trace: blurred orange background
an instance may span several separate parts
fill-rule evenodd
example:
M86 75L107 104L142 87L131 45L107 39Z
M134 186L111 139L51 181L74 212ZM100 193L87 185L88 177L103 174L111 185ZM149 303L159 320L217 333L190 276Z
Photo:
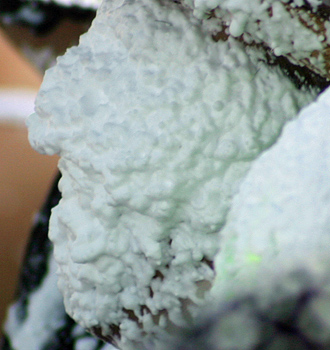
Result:
M40 155L31 148L28 142L26 129L23 119L21 123L7 121L0 98L0 241L0 321L2 325L8 305L13 298L20 264L24 253L24 249L32 224L34 216L42 204L56 172L57 157L52 157ZM0 91L26 91L30 93L37 92L43 77L18 51L5 37L4 33L0 31ZM27 110L27 115L31 112Z

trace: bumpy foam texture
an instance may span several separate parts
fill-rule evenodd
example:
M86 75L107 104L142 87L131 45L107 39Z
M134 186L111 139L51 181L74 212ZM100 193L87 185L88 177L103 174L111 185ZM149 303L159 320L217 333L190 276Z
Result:
M81 38L79 46L71 49L47 72L36 102L36 112L28 119L31 144L39 151L48 154L58 153L61 157L59 165L63 177L60 183L62 199L53 212L50 225L50 236L55 246L55 258L59 266L59 286L63 294L67 312L84 327L110 342L116 343L124 350L152 341L157 349L157 340L164 332L186 324L205 301L205 293L211 286L214 275L212 262L219 248L219 231L223 225L233 196L253 160L276 140L285 122L293 118L300 108L315 98L315 92L297 89L277 68L267 66L258 51L230 39L222 43L213 42L198 20L193 18L190 11L176 4L148 0L124 1L104 1L89 32Z
M330 50L330 28L329 24L330 10L329 5L319 0L312 1L300 0L284 1L272 0L265 1L261 0L240 1L232 0L203 0L197 1L185 0L184 2L193 9L196 17L205 19L213 29L215 37L220 40L229 35L234 37L248 45L256 45L261 47L271 55L288 59L293 64L306 67L323 77L329 82L330 72L329 54Z
M309 264L315 265L316 269L326 263L330 244L330 226L329 219L330 203L329 199L330 189L330 144L329 140L330 126L330 89L328 89L313 103L301 111L299 118L288 123L276 144L264 153L255 162L242 184L229 213L226 226L221 233L221 251L216 260L216 280L214 286L215 294L229 282L239 284L254 284L260 273L264 266L273 266L274 270L285 271Z

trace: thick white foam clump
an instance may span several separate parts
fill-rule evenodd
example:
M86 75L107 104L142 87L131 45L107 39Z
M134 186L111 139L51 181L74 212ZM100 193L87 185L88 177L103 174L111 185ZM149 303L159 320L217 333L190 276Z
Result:
M216 279L213 291L216 295L228 285L244 285L257 283L260 278L268 278L261 271L282 273L299 268L308 268L315 272L323 269L328 260L330 241L330 223L329 219L330 203L330 90L328 89L317 100L302 111L297 119L288 124L278 142L255 162L241 186L238 194L234 199L232 208L228 216L227 224L221 234L221 251L216 260Z
M30 142L38 151L49 154L58 153L61 157L59 166L63 176L60 185L63 198L53 211L49 233L55 248L55 257L59 266L59 283L68 313L85 328L100 327L104 336L119 329L122 348L134 348L134 344L173 326L185 324L188 309L194 315L195 306L204 302L203 294L214 277L210 264L218 250L218 231L223 226L231 200L252 160L276 140L284 123L295 116L298 109L314 99L314 93L297 90L279 70L266 65L256 51L246 49L235 40L215 44L201 28L201 23L176 4L168 3L164 5L152 0L123 1L104 1L89 32L81 38L79 46L71 49L47 72L36 102L36 113L29 118Z

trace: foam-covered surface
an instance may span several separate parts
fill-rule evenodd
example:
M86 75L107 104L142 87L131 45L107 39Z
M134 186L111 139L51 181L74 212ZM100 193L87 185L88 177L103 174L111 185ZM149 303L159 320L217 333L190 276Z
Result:
M330 200L330 144L329 140L330 128L330 90L328 89L313 103L303 109L298 118L286 126L281 137L273 147L267 151L255 162L240 188L227 219L227 224L222 233L221 253L216 259L216 283L214 288L216 292L228 283L254 283L265 266L273 266L274 270L285 271L310 264L321 265L329 253L330 239L330 224L329 220Z
M194 17L203 18L214 31L216 37L220 33L232 36L243 41L248 45L258 45L269 52L270 56L285 57L293 64L307 68L325 78L329 81L330 77L329 52L330 43L329 4L320 0L310 1L300 0L286 1L270 0L266 1L258 0L243 1L231 0L183 0L187 5L193 9Z
M259 53L231 39L223 43L214 43L199 21L191 17L190 11L172 3L161 4L155 1L120 1L104 1L89 32L81 38L79 46L71 49L47 72L36 102L36 113L29 118L30 142L38 151L50 154L57 153L62 157L59 164L63 177L60 183L62 198L52 215L50 233L55 249L55 258L59 266L59 283L68 313L83 326L119 343L122 348L129 349L153 336L155 340L163 330L183 325L196 311L195 305L204 304L204 290L209 288L214 275L210 264L218 250L218 232L224 224L232 197L253 160L276 140L284 123L297 115L298 109L314 99L316 93L297 89L276 67L268 67Z

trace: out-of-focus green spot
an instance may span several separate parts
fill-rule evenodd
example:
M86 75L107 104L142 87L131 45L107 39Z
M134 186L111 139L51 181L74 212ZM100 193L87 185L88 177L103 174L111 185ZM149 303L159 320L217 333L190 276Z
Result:
M254 253L249 253L247 256L248 262L251 263L260 263L262 259L263 258L259 255Z

